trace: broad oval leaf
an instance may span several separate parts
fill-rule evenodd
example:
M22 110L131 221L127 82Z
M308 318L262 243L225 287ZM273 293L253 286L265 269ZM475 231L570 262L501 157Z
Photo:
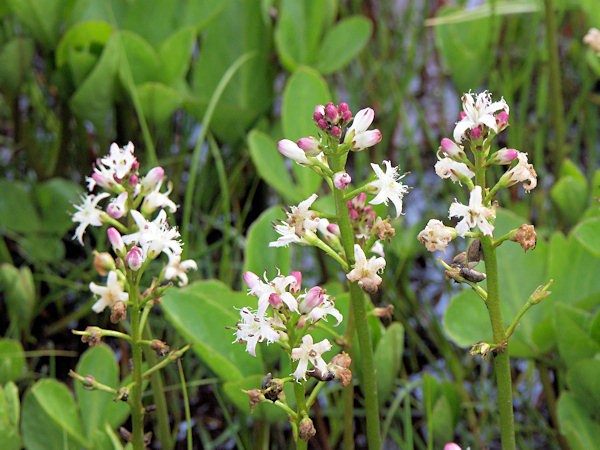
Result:
M243 344L234 343L234 331L225 327L234 327L241 318L235 308L239 308L240 297L238 293L224 289L215 294L214 286L207 288L205 282L196 282L184 288L168 290L161 304L162 308L169 320L185 338L193 343L192 348L209 367L216 374L225 381L235 381L251 375L262 374L263 370L259 346L257 346L257 357L252 356L245 352L245 348Z
M14 96L18 94L22 84L31 73L31 65L34 53L34 44L31 39L23 38L14 38L6 43L0 50L0 85L3 89L5 93Z
M3 227L19 233L25 233L38 231L41 225L38 214L31 199L30 193L27 187L24 183L2 179L0 182L0 229Z
M272 223L285 217L280 208L273 206L262 213L250 227L248 231L245 249L244 267L244 271L250 271L260 276L266 271L268 271L268 276L273 277L277 275L277 268L286 276L290 271L290 247L269 247L269 243L276 240L279 236L273 228Z
M145 117L157 127L168 121L176 110L181 105L182 99L180 94L174 89L161 83L153 82L148 82L137 87L137 91L139 98Z
M53 379L45 379L36 383L25 396L23 403L22 420L22 432L25 445L27 449L67 448L89 447L89 443L85 439L77 407L71 393L65 385Z
M25 358L22 345L19 341L10 339L0 339L0 386L1 386L11 381L17 380L23 371L25 364Z
M581 244L597 256L600 257L600 217L596 217L587 220L577 225L578 226L572 231Z
M257 130L252 130L248 136L248 140L249 152L255 167L263 180L271 186L285 199L295 203L302 201L304 199L302 193L297 189L288 173L284 157L278 152L276 143L266 134Z
M99 50L105 46L109 39L113 30L113 26L103 21L85 21L79 23L68 29L57 46L55 59L57 67L62 67L69 59L69 53L74 51L90 53L100 55Z
M360 53L367 43L371 34L372 30L371 22L363 16L355 16L344 19L339 22L330 30L326 34L322 42L320 43L319 50L315 59L316 63L315 68L324 74L330 74L342 69L346 65Z
M404 329L401 323L395 321L386 329L377 346L374 356L374 362L376 370L378 397L380 404L385 404L388 400L393 390L396 378L401 367L402 357L404 346Z
M566 436L570 447L574 450L586 450L596 448L597 444L598 436L600 436L600 426L593 418L590 413L578 400L574 394L567 392L563 392L560 397L558 403L557 411L561 429L561 433Z

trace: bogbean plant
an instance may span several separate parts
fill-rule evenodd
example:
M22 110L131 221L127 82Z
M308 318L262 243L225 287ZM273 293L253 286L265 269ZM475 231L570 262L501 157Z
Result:
M94 266L99 274L106 277L106 285L90 284L90 291L99 298L91 309L100 315L107 307L111 310L110 321L120 329L128 332L91 326L82 331L72 331L91 346L99 345L103 337L112 337L126 340L131 348L132 379L130 383L119 387L107 386L96 381L92 374L79 374L72 371L70 375L81 381L86 388L107 391L115 395L115 400L127 401L131 410L132 430L122 432L135 449L143 449L148 442L148 438L144 436L144 407L142 401L142 380L183 355L189 348L190 344L178 350L171 350L167 344L157 339L144 339L142 335L152 308L159 303L165 291L177 280L180 286L187 284L188 279L185 271L198 268L193 260L181 261L182 246L177 229L169 225L166 210L173 214L178 207L168 196L171 191L171 185L165 193L162 188L165 178L163 167L156 167L140 178L138 162L134 154L134 145L130 143L122 148L113 143L107 156L97 161L92 176L86 178L90 193L97 188L102 192L83 196L81 204L76 205L72 220L78 223L74 237L84 246L83 236L88 226L108 226L107 234L114 256L100 248L95 250ZM146 270L155 268L154 260L158 261L162 254L168 256L168 262L162 261L162 268L147 286L142 286L142 277ZM143 371L143 346L148 346L163 358L155 365ZM129 325L120 325L128 316Z
M354 117L347 104L316 106L313 118L318 130L317 136L303 137L296 142L286 139L279 141L278 148L281 153L307 169L313 170L325 180L333 193L336 209L335 217L328 219L321 213L311 208L318 195L314 194L287 212L287 219L273 226L280 237L269 246L276 247L298 244L317 247L341 265L349 284L351 304L351 316L346 335L339 344L347 350L325 361L326 355L333 345L326 339L315 343L311 331L319 320L326 320L328 315L334 316L338 326L343 319L334 302L319 285L301 292L301 273L295 272L287 276L279 274L274 280L260 279L255 273L245 272L244 279L250 293L259 298L257 308L242 308L235 341L245 343L249 353L254 355L257 342L277 343L289 356L292 374L283 373L281 378L266 377L261 388L249 392L251 406L261 402L272 402L286 411L293 429L298 448L306 448L307 441L316 433L308 412L324 382L339 378L345 387L350 384L352 375L350 368L354 330L357 335L360 348L360 361L367 420L367 436L370 448L381 448L378 406L373 357L364 293L376 293L382 280L379 274L385 269L382 241L390 239L395 233L388 217L382 220L367 202L367 194L376 195L368 202L372 205L394 203L397 218L402 212L403 197L409 190L401 181L398 168L383 160L384 170L377 164L370 164L377 178L351 187L352 178L346 169L348 154L370 148L381 140L381 131L368 129L374 118L374 111L369 108L361 110ZM285 383L293 383L297 410L292 410L281 393ZM317 384L306 398L307 377L317 378ZM352 438L352 420L345 422L345 439ZM349 385L346 392L352 406L353 390Z
M479 296L487 308L493 334L493 342L480 342L472 347L471 354L493 358L497 383L502 449L515 449L514 424L509 349L509 340L522 315L531 307L551 293L547 290L549 285L539 287L533 292L509 327L505 328L501 312L496 248L508 241L518 242L526 252L536 245L536 234L533 226L525 224L501 236L494 236L494 224L498 202L494 199L499 190L521 183L527 193L537 186L537 175L524 152L505 148L492 152L493 139L509 125L509 107L504 99L494 102L489 91L475 95L467 92L462 98L462 111L453 133L454 140L444 138L437 153L438 161L435 166L436 173L442 178L451 180L465 186L470 191L468 206L455 201L449 207L449 218L460 218L455 227L447 226L437 219L431 219L417 237L429 251L445 251L449 243L458 236L471 239L467 249L454 257L450 265L438 259L445 268L447 278L470 286ZM494 185L491 181L490 168L501 165L511 165ZM474 269L482 259L485 264L485 273ZM477 283L487 279L487 290Z

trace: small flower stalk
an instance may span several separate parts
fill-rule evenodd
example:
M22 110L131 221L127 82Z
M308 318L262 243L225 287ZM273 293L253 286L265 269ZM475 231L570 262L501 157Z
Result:
M348 351L332 358L328 355L334 343L327 339L316 342L310 332L320 322L332 318L339 324L343 319L334 302L318 285L299 295L297 289L301 281L281 274L271 281L248 272L243 276L250 293L258 298L257 308L243 308L236 332L236 341L245 343L248 352L254 354L257 343L278 344L288 353L293 370L288 379L294 382L298 411L289 412L299 448L306 448L302 442L316 433L308 413L314 394L305 402L305 382L312 377L319 381L312 393L325 382L337 379L351 390L352 375L350 364L355 331L358 337L364 385L361 390L365 397L369 448L381 448L378 404L371 338L367 322L366 294L376 294L380 288L386 264L383 244L395 235L391 217L379 217L372 205L393 203L396 220L403 212L403 197L409 192L399 168L389 160L371 164L370 179L361 181L346 168L346 160L351 153L366 150L382 140L381 131L371 127L375 117L374 109L366 108L354 114L346 103L315 106L313 117L316 128L315 135L302 138L296 142L286 139L279 141L278 149L280 153L308 170L313 170L325 180L335 201L335 216L325 215L317 208L319 191L286 212L286 219L273 224L278 237L270 243L270 247L285 247L294 244L317 247L341 266L349 286L354 323L348 327L349 332L340 342ZM249 392L251 405L262 398L273 401L263 389L261 397ZM344 430L346 441L352 439L353 429ZM354 395L348 388L344 395ZM276 404L283 401L278 397Z
M537 172L528 161L526 152L505 148L492 152L493 140L498 134L509 126L509 105L502 99L493 101L491 93L485 91L479 94L465 93L462 98L462 111L454 129L453 140L444 137L437 153L438 161L434 168L439 177L463 184L469 191L469 202L465 205L456 200L449 206L448 215L452 222L447 225L437 219L431 219L417 237L428 251L445 251L451 241L459 237L473 239L467 249L454 257L450 265L439 260L446 270L446 278L469 285L481 298L487 308L493 332L494 344L479 342L471 348L471 354L493 359L496 366L502 447L508 449L515 449L514 421L512 406L512 385L510 372L509 341L517 321L525 310L536 303L530 300L520 315L515 318L514 325L505 330L500 307L499 285L496 255L496 248L507 241L518 242L526 252L535 246L536 234L533 225L525 224L503 236L495 236L495 221L498 204L495 198L499 190L521 183L525 193L533 190L537 184ZM508 167L495 184L487 185L493 175L486 172L492 165ZM484 261L485 273L478 267L479 261ZM479 283L487 281L487 292Z
M162 167L155 167L143 176L139 173L139 165L134 153L134 147L131 142L122 148L115 144L110 147L109 154L97 161L91 177L86 178L89 194L84 196L72 217L73 222L78 223L73 237L83 246L85 232L90 227L105 227L112 255L106 251L95 250L94 266L101 276L106 276L106 282L98 284L92 282L88 287L97 300L91 309L100 315L106 308L110 309L110 322L116 324L129 318L129 334L114 330L90 326L84 331L72 331L91 346L99 344L104 337L120 338L128 342L131 347L132 363L132 381L129 385L107 389L118 394L117 399L125 401L130 405L132 417L132 430L127 432L134 449L143 449L149 442L144 437L144 409L142 403L142 346L149 346L162 359L155 368L151 367L146 372L151 373L182 355L190 346L172 351L166 343L156 339L146 341L142 336L148 315L154 305L158 304L166 288L173 284L168 281L177 279L180 287L188 283L186 271L198 268L193 260L181 261L182 245L177 228L170 225L166 214L176 212L177 206L169 197L171 186L163 193L161 189L166 176ZM164 253L168 258L168 263L163 263L163 269L146 289L141 286L142 276L151 261L159 259ZM72 377L86 381L83 377L73 372ZM88 382L89 388L94 389L98 384Z

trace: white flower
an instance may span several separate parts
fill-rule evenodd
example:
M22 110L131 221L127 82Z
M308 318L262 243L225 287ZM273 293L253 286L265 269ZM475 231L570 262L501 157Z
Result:
M180 280L178 284L180 286L184 286L188 284L188 278L186 272L188 270L197 270L197 263L193 260L189 259L182 262L181 259L181 255L177 254L169 254L169 261L167 265L164 270L164 278L167 280L172 280L176 278Z
M173 213L177 211L177 206L168 196L172 191L172 183L168 183L168 188L165 193L161 193L160 191L162 184L162 180L159 180L155 185L153 190L147 194L143 201L141 209L144 214L150 214L159 208L168 208L169 212Z
M594 28L590 28L588 32L583 39L583 43L589 45L592 50L600 55L600 30Z
M316 212L309 209L312 204L317 198L317 194L313 194L307 199L299 203L299 206L291 206L291 212L286 212L287 216L287 221L280 221L280 224L274 225L274 229L281 235L277 240L269 243L269 246L276 247L286 246L292 243L297 243L308 244L303 238L308 231L315 233L318 228L319 220Z
M281 333L273 328L273 324L271 319L260 314L255 315L249 309L244 307L240 310L241 320L237 325L236 338L235 342L246 342L246 349L252 356L256 356L256 344L265 340L269 344L279 340Z
M137 232L123 236L124 243L128 245L134 242L138 244L149 257L154 258L164 251L167 255L176 254L182 253L181 242L177 240L180 235L175 227L170 228L167 222L166 212L162 209L154 221L148 221L138 210L131 210L130 212L139 229Z
M298 312L298 303L296 299L291 293L286 291L289 286L296 287L297 279L291 275L287 276L279 275L269 282L266 278L266 272L264 276L266 283L261 280L258 276L249 271L244 274L244 280L249 288L249 294L258 297L258 315L264 315L269 305L269 301L272 295L276 296L278 300L281 300L291 311Z
M370 250L370 252L382 257L385 257L384 248L382 242L378 239L372 246Z
M455 161L450 158L445 157L438 160L435 166L435 171L438 176L443 179L450 178L454 182L458 181L461 185L459 177L456 175L459 174L470 179L476 175L471 171L465 163Z
M382 280L377 273L384 269L386 265L385 259L381 257L371 257L368 261L360 245L356 244L355 243L354 248L355 263L352 270L347 274L347 278L351 281L357 281L359 286L368 293L371 294L376 292Z
M89 284L90 290L95 294L100 296L100 299L92 306L93 312L100 313L107 307L111 307L118 302L128 302L128 294L124 292L121 283L118 282L117 277L117 273L114 271L110 271L107 278L107 283L106 287L97 285L93 282Z
M489 223L487 219L495 216L494 211L482 205L482 193L481 186L475 186L471 192L468 206L459 203L455 201L451 205L449 209L449 217L462 217L463 219L459 222L455 228L458 235L462 237L472 228L478 227L484 235L492 236L494 226Z
M447 227L440 221L436 219L430 219L425 228L418 234L417 239L424 244L428 251L432 252L438 250L445 251L448 244L455 237L455 231L451 228Z
M121 148L115 143L112 144L110 148L109 154L100 160L108 169L112 169L117 179L122 179L131 171L136 159L134 155L134 146L132 142L129 142L126 147Z
M344 142L349 143L354 151L359 151L372 146L379 142L382 138L381 133L378 129L368 130L367 129L371 124L374 118L374 111L370 108L366 108L359 111L354 118L352 124L347 131Z
M308 313L308 317L312 320L313 323L321 319L327 321L326 316L331 314L338 322L333 326L337 326L343 321L343 316L335 307L335 303L328 297L330 296L325 296L325 298L321 304L315 307Z
M537 175L533 165L528 163L527 153L518 152L517 156L518 162L516 166L507 171L503 177L507 180L509 186L522 182L523 182L523 188L528 192L535 188L537 185ZM524 183L528 180L528 184Z
M378 178L378 179L370 183L368 185L377 188L378 192L375 198L368 203L375 205L383 203L387 206L390 199L395 207L397 214L397 218L402 212L402 201L403 197L408 191L408 187L397 181L405 176L398 176L398 167L392 167L390 161L383 161L383 163L386 167L386 173L383 172L379 165L371 163L371 165Z
M331 349L332 346L327 339L325 339L317 344L313 344L313 339L311 335L308 334L302 337L302 344L297 348L292 349L291 356L293 360L300 360L296 369L293 374L296 380L306 380L306 373L309 361L321 374L327 373L327 365L321 356L325 352Z
M106 216L105 212L97 208L99 201L111 195L108 193L103 193L98 195L93 195L93 194L82 196L82 204L74 206L77 211L73 214L72 219L73 222L80 222L76 229L73 239L77 239L83 246L83 235L88 225L96 226L100 226L103 224L102 219Z
M465 115L456 125L454 132L454 140L458 143L465 139L467 131L482 125L491 129L496 133L498 130L496 120L494 113L502 109L509 114L509 108L506 102L502 99L496 102L492 102L492 96L490 92L485 91L477 95L477 100L473 100L473 94L469 93L465 93L462 98L463 108Z

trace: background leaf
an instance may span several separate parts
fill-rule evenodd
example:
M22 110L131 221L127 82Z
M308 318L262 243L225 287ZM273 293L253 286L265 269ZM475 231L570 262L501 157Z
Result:
M0 339L0 386L1 386L11 381L17 380L25 368L25 358L22 345L19 341L10 339Z

